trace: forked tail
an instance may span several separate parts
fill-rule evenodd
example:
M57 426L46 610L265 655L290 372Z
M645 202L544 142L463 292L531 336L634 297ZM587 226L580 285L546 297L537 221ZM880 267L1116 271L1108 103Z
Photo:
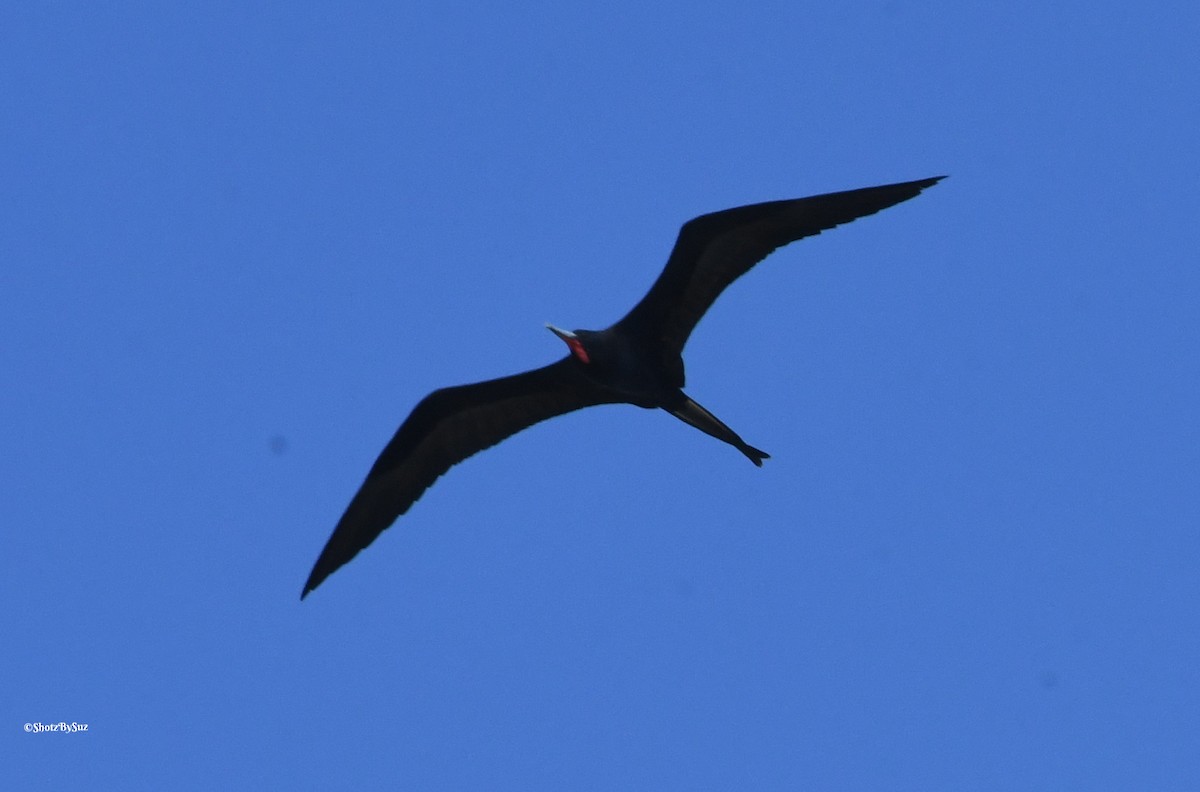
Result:
M763 459L769 458L769 454L747 444L732 430L706 409L684 394L684 401L678 406L671 408L664 408L674 416L704 432L735 447L757 466L761 467Z

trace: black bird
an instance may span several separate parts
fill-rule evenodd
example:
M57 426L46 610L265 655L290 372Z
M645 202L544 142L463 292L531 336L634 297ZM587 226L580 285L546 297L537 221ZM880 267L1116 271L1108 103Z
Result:
M682 391L685 378L681 352L694 327L724 289L777 248L914 197L944 177L933 178L795 199L752 204L696 217L683 225L663 272L642 300L621 320L605 330L571 332L547 325L569 347L570 355L548 366L508 377L434 391L417 405L375 462L320 555L302 591L301 599L368 545L410 507L448 468L538 422L589 406L610 403L629 403L645 408L661 408L694 427L735 447L758 467L770 455L750 445Z

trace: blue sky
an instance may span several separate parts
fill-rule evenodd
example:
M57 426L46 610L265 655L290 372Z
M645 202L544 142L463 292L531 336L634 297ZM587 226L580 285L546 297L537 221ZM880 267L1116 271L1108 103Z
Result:
M519 12L482 4L10 4L0 14L0 390L3 553L2 774L11 788L975 789L1200 789L1200 451L1198 114L1200 11L1189 3L688 3L620 3L524 5ZM942 174L952 177L913 201L780 251L724 295L687 346L689 393L772 458L764 468L662 413L606 406L545 423L456 468L375 544L300 604L299 588L343 508L393 430L427 391L531 368L562 356L563 345L541 326L602 327L621 316L657 276L682 221L707 210ZM86 722L87 734L24 733L23 723Z

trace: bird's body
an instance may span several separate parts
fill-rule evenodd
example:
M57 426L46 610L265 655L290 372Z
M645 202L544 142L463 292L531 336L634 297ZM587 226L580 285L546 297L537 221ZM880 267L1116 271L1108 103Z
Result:
M665 410L683 421L731 445L760 467L767 454L753 447L683 392L685 378L682 350L692 329L724 289L778 247L911 198L943 178L934 178L797 199L749 205L697 217L683 225L665 269L643 299L621 321L602 331L566 331L549 326L567 345L571 353L554 364L508 377L434 391L418 404L377 459L322 551L302 591L302 598L374 540L401 515L451 466L540 421L585 407L616 402Z
M759 467L769 455L744 443L740 437L682 391L685 380L683 356L653 344L642 343L643 337L619 323L603 331L563 331L550 325L551 330L566 341L573 354L582 365L580 369L597 391L612 394L614 400L645 408L661 408L701 430L736 447Z

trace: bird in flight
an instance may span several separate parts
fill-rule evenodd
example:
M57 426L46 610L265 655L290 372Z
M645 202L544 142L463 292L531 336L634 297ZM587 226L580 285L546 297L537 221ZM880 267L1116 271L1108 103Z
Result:
M682 390L685 381L682 350L695 326L725 288L779 247L906 201L945 177L934 178L737 207L696 217L683 225L663 271L642 300L618 322L604 330L567 330L546 326L568 345L569 355L552 364L512 376L433 391L416 406L380 454L329 538L302 590L301 599L370 544L413 505L434 482L456 464L541 421L589 406L618 403L661 409L738 450L758 467L770 455L752 446Z

